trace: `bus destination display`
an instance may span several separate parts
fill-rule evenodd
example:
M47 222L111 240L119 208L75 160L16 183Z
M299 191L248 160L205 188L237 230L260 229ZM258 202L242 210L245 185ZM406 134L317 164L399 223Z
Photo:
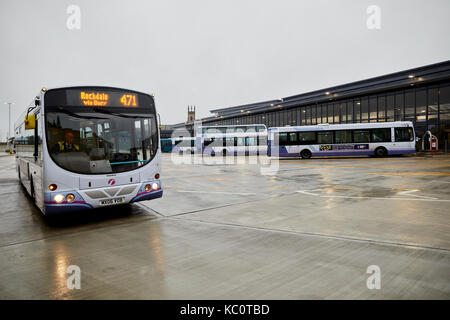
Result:
M78 90L67 90L67 104L72 105L99 107L138 107L139 105L138 99L138 95L134 93L127 92L111 91L101 91L85 90L82 89Z

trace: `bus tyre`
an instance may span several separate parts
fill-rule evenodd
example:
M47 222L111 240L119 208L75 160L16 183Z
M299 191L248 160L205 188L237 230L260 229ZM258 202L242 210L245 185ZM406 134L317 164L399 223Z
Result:
M378 157L383 157L387 156L388 152L387 152L386 148L382 147L377 147L375 151L375 155Z
M305 149L301 151L300 154L301 158L305 159L309 159L310 158L312 154L310 153L312 152L306 149Z

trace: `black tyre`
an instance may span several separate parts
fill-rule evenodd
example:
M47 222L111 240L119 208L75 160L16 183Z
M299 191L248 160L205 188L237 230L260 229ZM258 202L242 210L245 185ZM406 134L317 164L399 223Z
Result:
M387 156L388 153L386 148L382 147L377 147L379 148L376 148L375 152L375 156L379 157L383 157Z
M301 151L300 154L301 158L305 159L309 159L312 156L311 151L310 151L306 149L305 149Z

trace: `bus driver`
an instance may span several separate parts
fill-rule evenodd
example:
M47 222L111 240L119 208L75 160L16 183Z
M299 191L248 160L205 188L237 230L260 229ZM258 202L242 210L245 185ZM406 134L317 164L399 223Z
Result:
M73 143L74 137L74 136L72 132L66 132L64 141L58 141L57 143L56 150L59 152L63 152L78 151L80 150L79 146Z

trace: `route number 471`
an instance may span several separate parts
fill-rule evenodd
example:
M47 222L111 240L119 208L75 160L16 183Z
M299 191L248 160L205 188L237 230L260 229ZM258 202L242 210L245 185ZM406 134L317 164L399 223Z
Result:
M120 99L120 103L124 106L137 106L136 100L136 96L132 94L124 94Z

